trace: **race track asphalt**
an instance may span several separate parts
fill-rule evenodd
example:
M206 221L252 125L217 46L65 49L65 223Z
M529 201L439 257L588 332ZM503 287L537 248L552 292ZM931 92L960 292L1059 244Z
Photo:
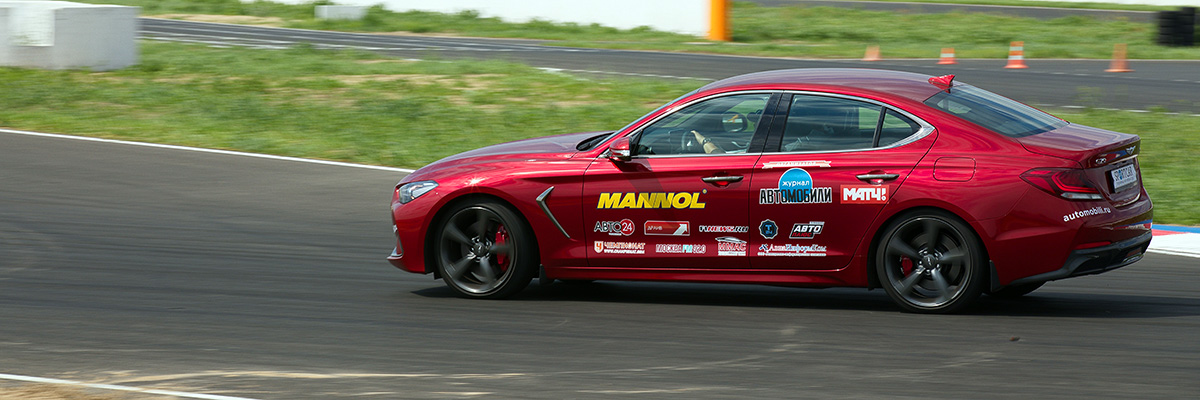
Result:
M884 61L833 60L745 57L716 55L555 47L544 45L545 41L361 34L287 29L142 18L140 36L146 39L223 46L243 46L267 49L277 49L307 43L319 48L362 49L399 57L423 59L500 59L524 63L538 67L588 74L626 76L696 78L698 87L704 82L750 72L792 68L874 68L898 70L934 75L955 74L957 81L969 83L1027 103L1039 106L1107 108L1133 110L1146 110L1158 107L1175 112L1200 115L1200 61L1130 61L1133 73L1106 73L1110 60L1048 60L1033 58L1025 60L1030 69L1005 69L1006 60L960 60L958 65L936 65L936 59L913 60L888 59L888 49L881 49ZM1036 44L1026 45L1027 54L1036 54Z
M603 282L590 285L533 285L513 301L475 301L456 298L437 280L396 270L382 259L392 248L387 212L391 187L404 173L0 132L0 373L263 399L448 399L471 398L592 399L795 398L1182 399L1200 394L1200 278L1196 259L1152 254L1135 265L1106 274L1051 283L1024 300L1006 301L984 298L979 308L966 315L928 316L899 313L882 291L846 289L809 290L751 286Z

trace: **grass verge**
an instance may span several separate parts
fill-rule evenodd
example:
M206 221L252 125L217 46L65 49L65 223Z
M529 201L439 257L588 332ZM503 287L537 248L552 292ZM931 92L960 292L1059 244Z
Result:
M55 71L0 68L0 127L235 150L416 168L445 156L491 144L553 134L618 128L662 103L699 86L704 82L629 79L589 80L499 61L402 61L364 52L332 52L303 47L287 50L216 49L192 45L144 42L141 66L117 72ZM1157 222L1200 225L1200 183L1190 173L1191 161L1200 150L1194 136L1200 132L1200 117L1093 110L1059 113L1073 122L1142 135L1144 182L1157 204Z
M1026 58L1111 58L1114 43L1128 43L1130 59L1200 59L1200 48L1163 47L1152 43L1158 28L1153 24L1077 16L1050 20L1014 17L996 13L913 14L828 7L759 7L752 3L736 2L732 12L733 43L706 41L693 36L661 32L645 28L622 30L596 25L559 24L542 21L507 23L472 12L449 14L422 12L390 12L377 5L370 8L365 19L358 21L315 20L313 10L317 2L300 5L287 5L265 1L241 2L234 0L111 0L102 2L140 6L145 16L182 13L242 15L279 18L277 25L296 28L364 32L400 32L556 40L554 44L566 46L816 58L861 58L866 45L880 45L885 58L937 58L942 47L954 47L961 58L1005 58L1011 41L1025 41Z

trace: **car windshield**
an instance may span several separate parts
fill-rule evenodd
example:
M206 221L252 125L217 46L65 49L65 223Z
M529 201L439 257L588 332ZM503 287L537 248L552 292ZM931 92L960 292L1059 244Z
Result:
M947 91L942 91L926 100L925 104L949 113L993 131L1014 138L1029 136L1057 129L1068 124L1066 122L1044 112L996 94L968 85L958 85Z
M580 151L586 151L601 143L607 142L609 140L615 135L625 131L644 118L657 112L681 100L698 92L700 90L697 89L678 97L666 103L637 119L625 126L607 135L604 135L603 140L595 140L595 137L586 139L577 144L576 148Z

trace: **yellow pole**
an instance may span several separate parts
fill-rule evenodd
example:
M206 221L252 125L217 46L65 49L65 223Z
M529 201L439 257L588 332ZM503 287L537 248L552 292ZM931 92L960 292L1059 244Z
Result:
M729 20L730 0L710 0L710 28L708 36L708 40L721 41L731 41L732 38Z

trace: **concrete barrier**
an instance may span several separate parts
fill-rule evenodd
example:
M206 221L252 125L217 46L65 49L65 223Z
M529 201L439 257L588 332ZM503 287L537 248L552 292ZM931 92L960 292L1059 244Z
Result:
M141 8L135 7L85 4L60 1L0 1L0 41L0 66L11 66L56 69L89 68L95 70L113 70L135 65L138 61L137 34L137 17Z
M360 20L364 18L368 8L363 6L329 5L315 6L315 17L319 19L344 20Z
M710 0L608 0L604 1L588 0L440 0L436 1L422 0L335 0L340 4L365 6L382 5L388 10L401 12L414 10L450 13L472 10L485 17L497 17L508 22L525 22L535 19L560 23L595 24L624 29L648 26L657 30L702 36L708 34L710 19ZM298 4L307 3L312 0L275 0L283 3Z

